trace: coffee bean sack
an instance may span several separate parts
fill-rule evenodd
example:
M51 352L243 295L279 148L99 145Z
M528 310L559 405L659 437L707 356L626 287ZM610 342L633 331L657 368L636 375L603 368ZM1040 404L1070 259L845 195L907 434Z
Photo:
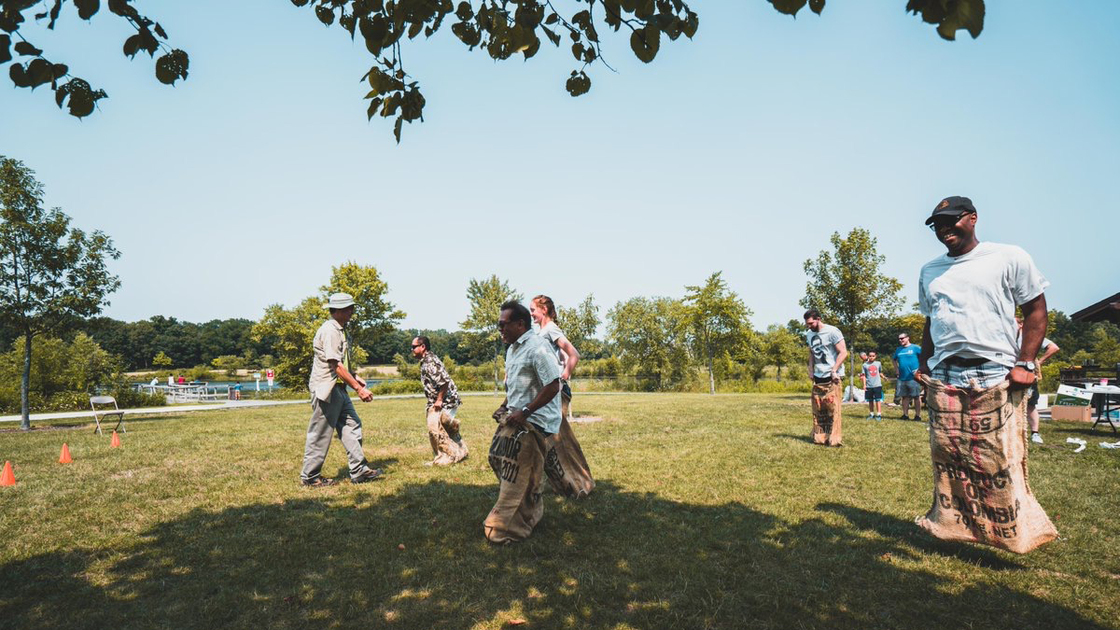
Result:
M545 438L534 428L524 428L506 423L507 414L502 414L491 444L488 460L499 482L499 493L497 501L484 522L484 532L487 539L495 543L506 543L520 541L528 537L543 515L544 506L541 494L545 456Z
M842 446L841 389L839 381L825 384L817 384L813 386L811 397L813 418L813 425L811 435L813 443L834 446Z
M546 448L544 469L550 485L555 492L569 498L581 498L587 496L595 486L586 458L567 418L563 417L559 432L545 439Z
M932 505L928 513L915 519L917 525L940 539L981 543L1019 553L1025 553L1056 538L1058 533L1030 489L1027 463L1026 390L1010 390L1008 381L984 390L959 389L922 375L919 380L926 386L930 423L930 444L934 484Z
M462 440L459 430L459 422L445 409L438 412L429 407L426 416L426 421L431 448L434 457L433 463L437 465L444 465L456 463L466 458L469 453L466 443Z

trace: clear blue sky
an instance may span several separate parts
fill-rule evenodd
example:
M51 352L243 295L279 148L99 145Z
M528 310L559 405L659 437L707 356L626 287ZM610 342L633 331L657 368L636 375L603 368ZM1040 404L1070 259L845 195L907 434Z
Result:
M331 266L350 260L378 267L390 285L390 299L408 314L404 326L455 328L467 314L467 281L496 273L528 296L544 292L566 306L593 292L603 310L632 296L676 295L718 269L753 311L757 328L799 316L805 281L801 263L828 246L828 235L862 225L878 238L888 273L903 281L908 301L915 301L918 267L944 250L922 223L940 197L967 194L979 207L979 238L1022 245L1050 280L1049 305L1069 313L1116 292L1120 276L1120 150L1120 3L990 0L982 37L945 43L931 27L904 12L905 0L830 1L820 18L805 10L797 20L776 13L765 0L694 1L702 20L695 40L666 43L651 66L633 59L626 37L606 37L606 56L619 73L595 66L591 93L573 100L562 85L574 65L567 50L544 47L536 59L498 63L453 41L450 31L405 46L405 60L427 95L426 123L408 126L398 147L385 121L366 122L362 76L372 62L363 45L317 23L312 12L279 0L165 2L146 0L136 3L191 54L190 78L173 89L157 83L147 57L129 61L119 52L128 28L104 11L87 25L68 7L57 33L25 32L29 39L109 93L97 114L80 121L54 108L50 91L0 87L0 153L26 162L46 188L47 205L62 207L81 228L107 231L124 255L112 266L123 282L106 314L129 322L159 314L195 321L232 317L258 318L268 303L295 304L327 281Z

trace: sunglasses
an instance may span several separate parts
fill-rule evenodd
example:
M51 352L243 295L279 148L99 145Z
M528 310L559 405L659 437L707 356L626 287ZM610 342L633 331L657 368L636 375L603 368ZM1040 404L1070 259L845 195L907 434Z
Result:
M423 344L412 344L410 348L415 349L423 346Z
M934 217L932 222L928 226L931 231L935 231L942 227L950 227L956 225L961 219L973 213L970 211L965 211L953 217L947 219L943 216Z

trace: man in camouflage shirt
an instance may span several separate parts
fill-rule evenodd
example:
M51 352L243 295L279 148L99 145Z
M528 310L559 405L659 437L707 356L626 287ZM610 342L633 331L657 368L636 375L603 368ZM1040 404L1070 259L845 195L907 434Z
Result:
M421 380L427 400L426 417L429 438L434 458L429 464L442 465L453 464L466 458L468 454L467 445L462 441L459 429L460 424L455 416L461 400L454 382L440 359L435 353L430 351L430 339L424 335L413 339L411 345L413 356L419 359Z

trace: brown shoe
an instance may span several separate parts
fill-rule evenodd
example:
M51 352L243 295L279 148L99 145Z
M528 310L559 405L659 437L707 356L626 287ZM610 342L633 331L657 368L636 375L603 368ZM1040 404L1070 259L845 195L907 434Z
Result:
M382 471L378 469L367 468L365 472L355 477L351 477L351 483L356 484L364 483L376 480L382 478Z
M301 480L301 484L306 487L326 487L335 485L339 482L337 480L320 477L317 477L312 480Z

